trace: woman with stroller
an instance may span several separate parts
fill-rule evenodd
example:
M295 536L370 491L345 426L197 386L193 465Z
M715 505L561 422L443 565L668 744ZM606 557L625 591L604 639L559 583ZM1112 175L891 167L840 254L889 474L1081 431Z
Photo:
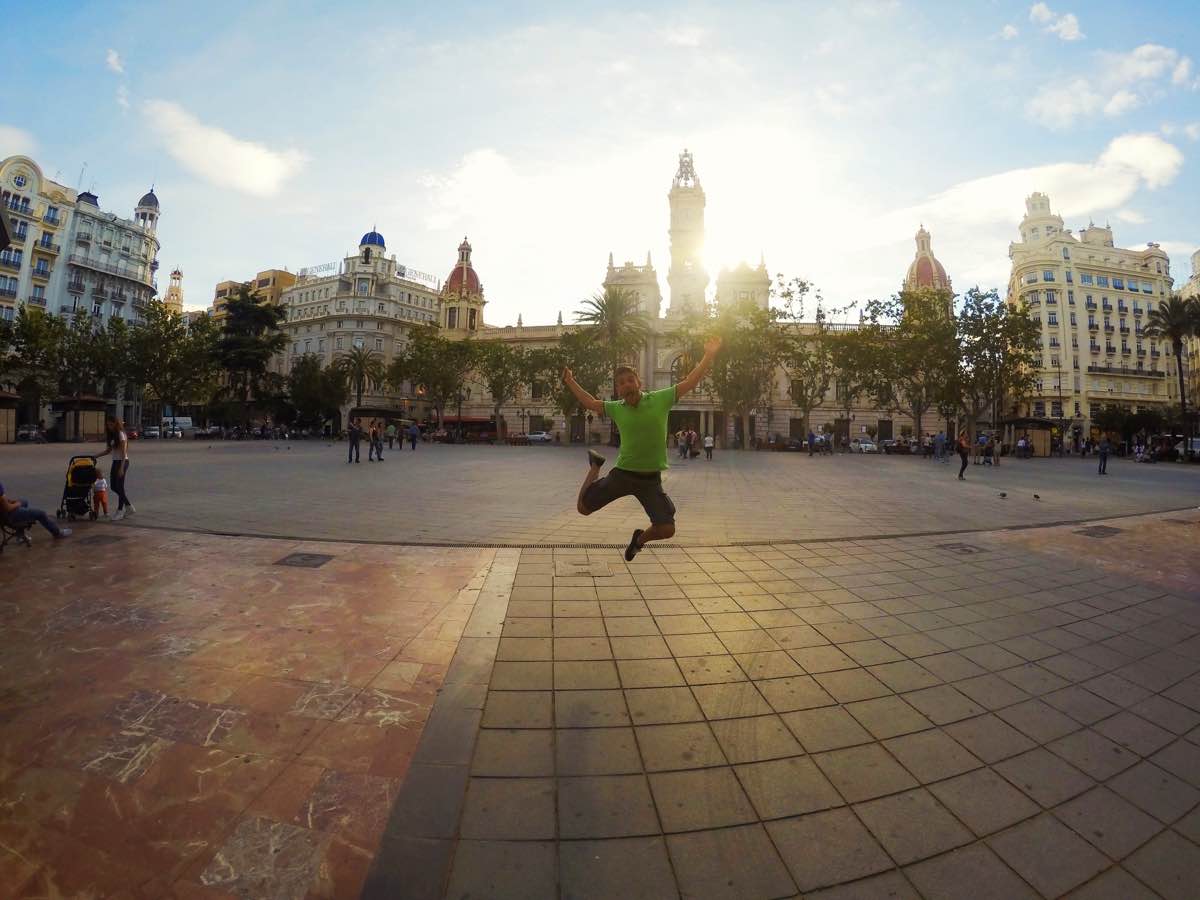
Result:
M109 481L112 489L118 497L117 511L112 515L112 521L118 521L136 512L125 491L125 480L129 464L128 439L123 422L114 416L108 416L106 422L106 450L97 455L97 459L112 454L112 460Z

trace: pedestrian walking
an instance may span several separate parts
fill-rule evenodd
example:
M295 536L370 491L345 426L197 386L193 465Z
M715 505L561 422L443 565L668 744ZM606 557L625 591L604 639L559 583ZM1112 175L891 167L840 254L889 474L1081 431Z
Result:
M941 429L933 439L934 459L943 463L947 462L946 453L945 455L946 435Z
M616 463L608 475L599 477L606 458L594 451L588 451L589 469L577 496L577 511L586 517L621 497L632 496L639 501L650 520L649 528L634 530L623 558L631 562L647 541L668 539L675 534L675 506L662 487L661 472L667 468L667 421L671 407L696 387L711 368L722 343L718 337L706 341L703 358L680 383L658 391L644 392L637 371L627 365L616 368L615 379L619 400L600 401L578 384L569 368L563 370L563 381L582 407L598 415L607 415L619 428L622 439Z
M712 460L713 452L715 442L713 437L711 434L705 433L703 440L703 444L706 456L706 460Z
M958 480L965 480L964 474L969 462L969 441L966 430L960 432L956 444L958 453L961 463L958 475Z
M1098 447L1099 466L1098 471L1098 475L1106 475L1107 464L1109 455L1111 451L1111 444L1106 433L1101 438Z
M396 427L394 423L390 422L389 423L386 430L387 441L389 450L393 449L393 446L396 435Z
M97 477L93 484L93 510L98 517L102 508L104 519L109 517L107 500L108 492L108 483L99 469L97 469Z
M110 415L106 420L106 449L96 457L112 455L112 460L109 478L112 488L117 493L118 507L111 520L118 521L136 512L126 493L125 484L129 464L128 438L123 421Z
M385 429L382 421L378 421L376 428L376 457L377 461L383 461L382 453L385 433Z
M815 433L810 429L807 435L807 440L808 454L811 458L814 454L816 438Z
M360 463L360 442L363 435L362 427L358 418L353 418L350 422L348 430L348 463Z
M415 451L420 432L416 423L414 422L408 427L408 434L410 442L410 450Z

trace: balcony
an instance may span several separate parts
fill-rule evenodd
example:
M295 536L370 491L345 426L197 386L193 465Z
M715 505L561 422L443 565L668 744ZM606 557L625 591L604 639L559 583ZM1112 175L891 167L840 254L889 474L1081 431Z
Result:
M1132 309L1133 315L1138 316L1142 315L1143 311L1141 307L1135 305Z
M1040 307L1041 303L1041 300L1037 298L1034 298L1027 300L1027 306L1031 308Z
M104 299L106 295L106 291L103 287L99 285L94 285L92 291L92 295L97 298Z
M56 255L60 253L61 249L61 245L44 239L40 239L34 243L34 249L43 252Z
M1150 354L1151 358L1158 358L1162 355L1161 351L1151 349Z
M1130 329L1126 326L1120 326L1119 330L1121 334L1126 335L1130 333Z
M46 296L35 296L31 295L26 298L26 304L45 308L47 304Z
M1097 331L1099 327L1098 323L1094 322L1088 322L1088 329L1091 331Z
M128 301L128 295L123 292L112 292L110 296L110 300L115 303L124 303Z
M1121 351L1122 355L1132 355L1132 349L1127 346L1122 346Z
M3 204L9 211L18 215L32 219L37 219L36 207L31 206L27 203L22 204L12 200L10 200Z
M20 269L22 264L22 257L16 256L0 256L0 268L6 268L16 271Z
M1103 330L1107 333L1113 333L1115 329L1112 325L1107 324L1103 326Z
M94 270L111 274L151 287L153 283L149 274L143 276L124 268L90 259L83 253L72 253L68 259L69 263L86 267Z
M1099 354L1101 349L1098 344L1091 344L1089 348L1091 353L1095 354Z
M1089 310L1093 310L1093 311L1097 309L1097 304L1093 301L1087 301L1085 304L1085 308Z
M0 298L14 298L17 296L17 292L15 288L4 287L0 287Z
M1165 372L1155 370L1133 369L1126 366L1089 365L1087 371L1094 374L1110 374L1115 375L1160 378L1165 378Z
M1101 306L1104 312L1113 312L1113 307L1110 303L1105 303Z
M1057 349L1061 346L1058 340L1051 340L1048 346L1052 349Z
M1110 355L1115 354L1116 350L1115 346L1106 343L1105 348L1105 353Z
M67 287L67 291L74 293L80 293L84 292L86 286L82 280L76 279L68 282Z
M49 280L51 273L51 269L47 267L36 267L31 271L31 276L36 279L45 280Z
M1146 356L1146 350L1142 348L1138 348L1136 351L1137 356L1142 357Z
M90 232L81 232L76 233L75 237L78 243L91 243L93 237Z
M1125 313L1129 311L1128 307L1123 303L1118 303L1117 308L1119 313Z
M56 228L62 221L61 217L56 213L47 212L42 219L43 222Z

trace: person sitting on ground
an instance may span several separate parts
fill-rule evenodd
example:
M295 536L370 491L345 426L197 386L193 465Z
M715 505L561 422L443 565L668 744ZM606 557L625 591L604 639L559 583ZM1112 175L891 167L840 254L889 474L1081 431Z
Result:
M11 500L5 493L4 486L0 483L0 512L8 526L16 528L24 527L39 523L56 539L60 539L70 536L73 531L69 528L61 528L44 511L29 507L27 500Z

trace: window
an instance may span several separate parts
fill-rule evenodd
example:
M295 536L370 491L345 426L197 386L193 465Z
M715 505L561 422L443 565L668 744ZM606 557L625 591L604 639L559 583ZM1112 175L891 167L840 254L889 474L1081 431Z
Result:
M458 318L458 308L451 308L447 310L447 328L452 329L457 328Z
M1037 282L1037 276L1036 272L1031 272L1026 274L1025 279L1025 284L1032 284Z
M1058 400L1054 400L1051 404L1051 415L1055 418L1062 418L1063 414L1063 409L1062 402Z
M1055 313L1050 313L1048 317L1048 325L1053 326L1057 326L1058 322L1057 317Z
M311 346L312 342L311 339L306 339L304 343L304 351L307 355L311 350Z
M1071 270L1067 270L1065 274L1065 278L1068 283L1073 283L1073 273Z
M377 314L384 314L385 310L385 304L381 302L377 304Z
M1143 293L1153 293L1153 287L1152 283L1147 281L1142 281L1142 289Z
M36 299L45 299L45 287L41 285L34 285L32 288L32 296ZM14 278L12 284L16 283Z
M1074 417L1081 417L1081 405L1080 401L1074 401Z
M369 291L369 278L357 278L356 293L360 295L366 295Z
M1038 417L1045 417L1045 401L1039 400L1034 402L1034 415Z
M1100 275L1097 278L1097 285L1101 287L1109 287L1109 280L1108 276Z
M468 310L468 330L475 330L477 326L477 310L472 308Z
M383 339L378 336L375 340L375 348L378 352L383 350Z
M24 188L27 183L27 177L23 174L19 174L14 177L13 184L19 189Z
M1068 290L1068 304L1074 306L1075 302L1074 290Z
M1081 273L1080 278L1080 283L1086 285L1092 285L1094 282L1093 275L1089 273Z
M337 336L335 339L335 349L342 350L344 346L343 341L343 337Z
M1048 289L1045 293L1046 300L1047 304L1057 304L1056 291Z
M1073 326L1077 324L1075 311L1071 311L1069 314L1069 320L1071 325Z
M1063 259L1070 259L1069 247L1064 246L1062 249L1062 253Z
M1026 295L1026 299L1029 304L1036 304L1040 301L1039 292L1035 291L1031 291Z
M318 340L318 352L323 354L325 351L325 341L323 338Z
M1054 270L1043 270L1042 276L1044 282L1051 282L1055 280Z
M354 347L358 349L363 349L365 344L364 337L360 335L355 335L352 342Z

